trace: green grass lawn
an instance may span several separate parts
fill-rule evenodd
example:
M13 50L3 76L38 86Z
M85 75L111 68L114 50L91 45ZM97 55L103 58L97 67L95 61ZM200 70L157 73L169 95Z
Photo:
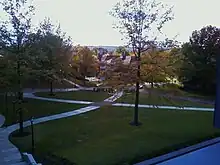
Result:
M137 128L128 124L132 120L133 114L133 108L104 107L99 110L73 117L49 122L35 126L36 155L38 159L38 161L43 163L44 158L49 153L66 159L79 165L126 165L138 162L184 147L218 136L220 132L213 128L213 113L209 112L183 111L151 109L140 109L140 120L143 124ZM19 147L23 151L31 151L31 136L26 137L20 138L10 137L14 144Z
M101 92L85 91L73 91L71 92L59 92L55 93L55 96L50 96L48 92L41 92L34 94L37 96L44 97L48 97L64 99L75 100L86 101L97 102L102 101L111 96L107 93L109 92Z
M206 107L211 108L214 106L212 105L199 103L195 102L176 99L170 99L166 97L161 96L153 94L150 95L145 93L140 93L140 97L139 102L141 104L145 104L162 105L179 106L197 107ZM134 105L135 99L135 93L128 93L130 94L125 94L120 98L116 101L119 103L133 103Z
M29 81L25 82L24 87L25 88L34 88L39 89L50 88L50 83L48 81L44 81L42 80L38 83L35 81ZM62 82L54 82L53 84L53 88L71 88L75 87L71 84L65 81L60 81Z
M184 95L189 97L193 97L206 100L215 100L215 96L213 95L203 95L196 93L189 92L185 91L183 91L183 93Z
M51 102L38 100L30 99L25 99L25 103L22 104L24 115L24 120L28 120L29 119L33 116L35 118L46 116L54 114L62 113L67 111L71 111L79 108L87 106L88 105L72 104L65 103ZM8 104L8 113L6 113L5 108L4 100L3 96L0 96L0 114L2 114L6 117L6 121L5 124L9 125L15 123L17 123L19 118L18 119L18 114L13 111L13 106L12 102L13 98L11 97L9 97ZM14 106L17 107L19 106Z
M156 92L171 93L178 96L189 97L197 98L199 99L210 100L214 100L215 98L215 96L211 96L199 94L194 92L194 93L189 91L185 91L178 88L174 88L170 87L172 88L166 87L161 87L159 88L155 88L153 89L147 88L147 90L155 91Z

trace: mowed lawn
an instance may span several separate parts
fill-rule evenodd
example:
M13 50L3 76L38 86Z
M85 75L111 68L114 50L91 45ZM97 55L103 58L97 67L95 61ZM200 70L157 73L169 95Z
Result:
M50 96L48 92L41 92L35 93L36 96L52 98L56 98L72 100L89 101L93 102L102 101L111 96L111 95L108 94L108 92L101 92L85 91L73 91L71 92L59 92L55 93L55 96Z
M167 97L154 94L152 94L140 93L139 98L139 104L143 104L160 105L176 106L181 107L181 106L190 107L202 107L212 108L215 106L210 104L205 104L196 102L183 100L170 98ZM128 93L126 94L125 94L120 98L116 101L119 103L130 103L134 104L135 102L135 93Z
M215 137L220 135L220 132L213 128L213 112L184 111L172 110L146 109L140 109L140 120L142 124L141 126L137 127L129 125L133 117L133 108L111 107L104 107L99 110L73 117L49 122L37 125L34 127L35 133L36 148L35 152L39 162L44 163L43 159L48 153L65 158L78 165L126 165L135 163L184 147ZM11 137L12 142L22 150L20 151L31 151L31 136L20 138Z
M57 114L69 111L75 110L79 108L87 106L87 105L78 104L74 104L62 103L45 101L30 99L24 99L25 101L22 105L23 109L23 113L24 121L27 120L31 119L31 117L37 118L50 115ZM6 112L4 100L4 98L1 94L0 99L0 114L2 114L6 117L6 121L5 124L8 125L15 123L17 123L19 118L18 113L16 113L16 109L18 109L18 104L15 105L15 111L13 110L13 106L12 101L15 99L12 97L8 97L8 112Z

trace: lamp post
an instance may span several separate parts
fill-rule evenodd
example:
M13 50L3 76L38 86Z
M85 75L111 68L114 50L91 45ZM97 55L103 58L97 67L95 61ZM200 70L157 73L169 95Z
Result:
M15 108L16 101L14 101L16 100L12 101L13 107L13 120L16 121L16 106Z
M6 119L8 116L8 92L6 92L5 95L5 107Z
M35 148L34 135L34 130L33 126L34 118L32 116L31 121L31 133L32 137L31 135L32 139L32 152L34 155Z

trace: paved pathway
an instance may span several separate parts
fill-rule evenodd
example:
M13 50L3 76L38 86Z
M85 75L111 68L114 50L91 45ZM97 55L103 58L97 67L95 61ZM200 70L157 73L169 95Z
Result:
M35 96L33 93L26 93L25 92L24 97L29 98L43 100L57 102L69 103L76 104L93 104L94 102L85 101L69 100L63 99L47 98ZM167 109L183 110L187 110L204 111L214 111L214 108L205 108L189 107L181 107L169 106L165 106L149 105L145 105L139 104L139 107L142 108L150 108ZM125 107L133 107L136 105L132 104L120 103L114 103L116 104L112 104L112 106ZM109 98L103 101L109 101L115 97L116 96L113 96ZM123 93L119 93L120 97L121 97Z
M154 108L163 109L167 109L182 110L187 110L202 111L214 111L214 108L206 108L190 107L180 107L170 106L166 106L150 105L145 105L139 104L138 106L141 108ZM116 104L112 104L112 106L127 107L133 107L136 105L134 104L118 103L114 103Z
M77 88L81 88L83 87L69 80L64 78L63 80L67 82L72 85L76 86Z
M0 165L27 165L27 163L23 162L19 151L8 139L9 135L16 130L19 129L19 123L18 123L16 124L15 124L5 128L0 128L0 147L1 145L0 152ZM89 106L87 107L81 108L77 110L74 110L72 111L59 114L48 116L40 118L34 120L34 124L36 124L58 119L65 118L95 110L101 107L99 106ZM118 92L104 101L108 102L112 102L115 101L123 95L123 92ZM23 96L27 97L32 98L34 95L31 93L25 93L25 95ZM31 125L30 121L26 121L25 123L24 121L24 127L30 126ZM4 122L4 117L0 115L0 124L1 126Z
M44 92L48 92L51 90L49 88L43 89L39 89L25 88L24 90L23 88L24 95L25 93L29 93ZM54 88L53 91L56 92L64 92L77 91L81 89L78 88Z
M21 155L19 151L8 139L9 133L5 131L7 130L4 128L0 128L0 161L0 165L28 165L27 163L23 161ZM0 117L0 127L4 124L5 119L1 114Z
M35 99L40 100L50 101L57 102L67 103L78 104L91 104L94 102L84 101L70 100L61 99L49 98L35 96L33 93L24 93L24 97L27 98Z

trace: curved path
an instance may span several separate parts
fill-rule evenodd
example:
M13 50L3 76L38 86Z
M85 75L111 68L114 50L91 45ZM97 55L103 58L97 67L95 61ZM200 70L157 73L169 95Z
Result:
M21 155L19 151L8 139L8 137L11 132L6 128L0 128L0 163L2 165L28 165L27 163L23 161ZM0 127L4 124L5 119L1 114L0 117Z
M19 151L8 139L9 135L16 130L19 129L19 123L4 128L0 128L0 147L1 145L0 152L0 164L5 165L27 165L27 163L23 161L21 155ZM34 124L42 123L45 122L58 119L65 118L84 113L98 109L101 106L87 106L89 107L80 108L80 109L67 112L59 114L43 117L39 118L34 120ZM123 92L119 92L103 101L108 102L113 102L115 101L123 95ZM24 97L33 98L35 98L33 94L29 92L24 94ZM4 123L4 117L0 115L0 125L1 127ZM26 127L31 125L30 121L26 121L25 123L24 121L24 127Z
M84 101L72 100L62 99L48 98L35 96L33 93L26 93L25 92L24 97L34 99L49 101L56 102L68 103L77 104L92 104L95 102ZM147 105L139 104L139 107L142 108L151 108L166 109L170 109L183 110L187 110L204 111L214 111L214 108L206 108L190 107L184 107L168 106L163 106L151 105ZM114 103L116 104L112 104L112 106L123 107L133 107L136 105L132 104L120 103ZM123 93L119 93L121 94L120 98L121 97ZM111 100L112 97L110 97L109 100L110 100ZM103 101L107 101L108 99L106 100ZM111 102L115 102L113 101L111 101Z

